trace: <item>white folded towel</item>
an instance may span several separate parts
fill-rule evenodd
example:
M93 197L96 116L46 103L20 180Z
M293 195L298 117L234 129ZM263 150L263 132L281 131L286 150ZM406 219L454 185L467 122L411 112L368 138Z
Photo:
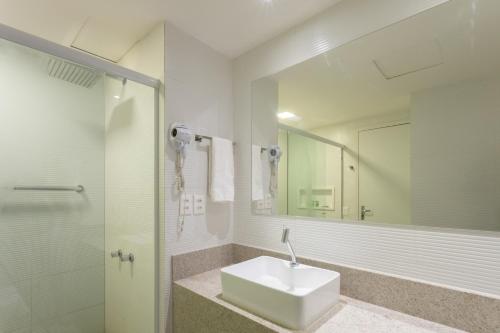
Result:
M252 145L252 200L255 201L264 199L263 171L261 154L262 156L261 146L256 145Z
M229 140L221 138L213 137L211 141L210 157L209 162L210 163L209 192L212 201L217 202L221 202L234 201L234 164L233 143Z

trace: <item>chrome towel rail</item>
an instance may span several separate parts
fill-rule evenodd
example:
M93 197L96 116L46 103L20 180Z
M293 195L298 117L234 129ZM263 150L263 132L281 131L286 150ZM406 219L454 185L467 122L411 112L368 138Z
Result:
M76 186L15 186L13 189L17 191L73 191L79 193L84 191L84 187L82 185L78 185Z

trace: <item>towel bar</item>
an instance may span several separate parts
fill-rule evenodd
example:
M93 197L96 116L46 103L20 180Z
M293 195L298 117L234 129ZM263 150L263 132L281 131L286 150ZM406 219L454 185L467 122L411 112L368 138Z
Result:
M75 186L15 186L13 189L17 191L73 191L79 193L83 191L84 191L84 187L82 185L79 185Z

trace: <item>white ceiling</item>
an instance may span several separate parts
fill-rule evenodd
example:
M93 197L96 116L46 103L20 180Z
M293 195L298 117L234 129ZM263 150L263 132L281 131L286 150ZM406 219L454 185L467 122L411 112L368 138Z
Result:
M0 22L13 27L66 46L71 46L74 42L79 47L105 58L116 61L137 41L141 38L157 24L161 22L166 11L164 1L155 0L28 0L0 0Z
M476 7L470 7L470 1L458 0L436 7L414 17L362 38L278 73L273 78L279 82L279 111L289 111L300 117L299 121L281 121L289 125L304 129L311 129L341 123L385 113L409 110L411 95L419 91L462 81L487 77L500 77L500 40L497 35L500 30L500 1L486 1L478 2Z
M273 38L342 0L198 0L167 0L167 9L166 16L167 20L225 55L234 58L262 43Z
M0 22L30 33L67 46L74 45L111 60L116 61L138 40L159 23L166 20L202 41L221 53L233 58L274 37L342 0L182 0L0 0Z

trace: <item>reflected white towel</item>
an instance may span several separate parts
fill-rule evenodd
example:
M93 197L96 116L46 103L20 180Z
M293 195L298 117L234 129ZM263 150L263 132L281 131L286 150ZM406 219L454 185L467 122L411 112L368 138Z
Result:
M213 137L211 141L210 164L210 188L209 192L212 201L217 202L221 202L234 201L234 164L233 143L229 140L221 138Z
M257 145L252 145L252 200L255 201L264 199L263 171L262 165L261 152L261 147Z

